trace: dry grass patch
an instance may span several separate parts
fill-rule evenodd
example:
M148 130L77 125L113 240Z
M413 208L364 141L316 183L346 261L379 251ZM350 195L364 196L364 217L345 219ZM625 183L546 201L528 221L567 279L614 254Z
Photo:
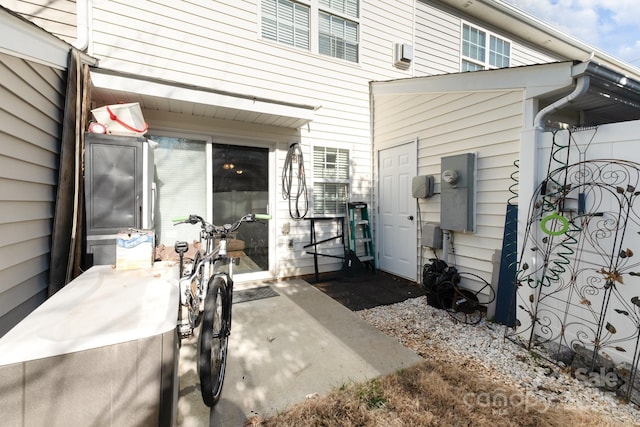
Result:
M309 399L273 417L263 420L252 420L248 425L268 427L273 426L338 426L342 427L357 426L469 426L480 427L509 426L564 427L569 425L592 426L612 426L619 425L605 418L600 414L558 406L551 406L532 396L527 397L523 393L512 388L499 386L494 380L477 375L477 366L466 366L441 360L427 360L414 367L366 382L346 385L323 397Z

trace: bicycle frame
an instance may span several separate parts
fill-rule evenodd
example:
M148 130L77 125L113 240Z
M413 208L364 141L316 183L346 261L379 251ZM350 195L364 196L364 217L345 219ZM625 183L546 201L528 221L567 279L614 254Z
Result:
M217 226L207 223L202 217L195 215L190 215L188 219L184 219L177 223L201 224L200 239L201 247L196 254L192 263L191 271L183 275L179 280L180 301L181 307L186 307L188 314L186 322L182 320L184 318L181 308L179 330L182 337L192 336L195 328L199 325L199 317L204 310L204 306L210 283L217 274L224 274L227 289L232 290L233 282L233 265L240 259L228 257L227 246L228 234L238 229L243 222L252 222L258 219L270 219L269 215L256 215L250 214L244 216L233 224L227 224L223 226ZM229 324L225 329L229 333L231 320L230 316L224 316L225 323ZM232 292L224 292L229 296L225 302L230 308ZM180 271L183 271L183 260L181 256ZM214 245L217 236L219 236L219 241Z
M200 223L202 228L200 235L201 247L196 254L192 263L191 271L179 279L180 297L180 305L178 330L182 338L192 336L196 327L201 324L198 340L197 361L198 372L203 400L207 406L213 407L220 397L226 367L228 340L231 329L231 319L233 292L233 273L234 259L228 256L227 247L228 234L238 229L243 222L252 222L258 219L269 219L270 215L261 215L247 214L234 223L216 226L207 222L200 216L190 215L188 219L178 222L194 224ZM176 242L176 250L180 255L180 271L183 272L184 255L189 245L185 242ZM188 315L186 322L182 314L186 307ZM214 246L216 235L219 235L218 243Z

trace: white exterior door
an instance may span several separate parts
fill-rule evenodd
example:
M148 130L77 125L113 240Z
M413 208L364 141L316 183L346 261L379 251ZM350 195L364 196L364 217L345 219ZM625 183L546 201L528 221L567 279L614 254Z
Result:
M378 151L378 206L376 242L378 250L378 268L383 271L415 281L417 273L416 200L412 198L411 189L411 180L416 175L417 165L417 149L416 142Z

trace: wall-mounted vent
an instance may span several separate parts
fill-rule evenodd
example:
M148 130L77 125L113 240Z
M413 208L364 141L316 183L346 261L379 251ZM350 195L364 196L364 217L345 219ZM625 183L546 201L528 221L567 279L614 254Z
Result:
M403 43L396 43L394 50L395 51L394 58L394 65L397 66L405 66L405 67L410 65L413 59L413 48L411 45Z

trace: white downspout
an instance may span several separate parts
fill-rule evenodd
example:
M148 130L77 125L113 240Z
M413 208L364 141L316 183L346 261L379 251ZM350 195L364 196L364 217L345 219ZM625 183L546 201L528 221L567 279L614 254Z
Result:
M590 79L588 75L579 77L575 88L573 92L541 110L536 115L534 121L534 128L536 132L536 146L539 141L538 136L544 129L543 120L545 116L552 113L573 102L577 98L583 95L588 91L590 84Z
M520 155L520 165L518 198L520 207L518 211L518 225L528 224L529 203L534 200L538 167L537 162L537 149L542 143L542 138L545 127L544 123L545 117L559 110L587 93L590 85L590 76L583 75L577 78L577 82L573 92L539 111L535 116L532 129L523 130L522 143ZM517 335L531 333L531 319L529 313L516 308L516 316L520 323L517 329ZM528 254L531 252L523 250L525 243L524 226L519 226L517 241L518 254ZM534 252L531 259L525 262L534 267L538 261ZM532 140L534 144L526 144ZM533 136L531 139L531 131L533 131Z
M77 33L76 39L72 46L81 51L85 51L89 44L89 14L90 6L89 4L91 0L76 0L76 11Z

